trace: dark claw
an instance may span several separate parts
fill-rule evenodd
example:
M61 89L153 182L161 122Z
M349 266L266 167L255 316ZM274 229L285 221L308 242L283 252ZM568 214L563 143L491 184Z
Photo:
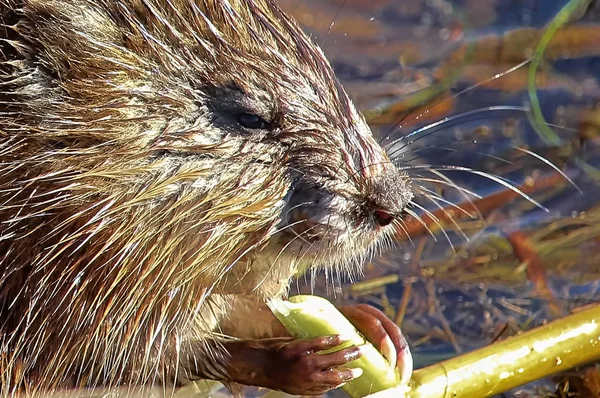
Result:
M399 327L392 321L381 311L369 305L363 304L347 306L340 307L340 310L353 324L361 334L379 350L388 360L392 366L396 366L400 372L401 382L408 382L412 373L413 367L412 356L406 340Z

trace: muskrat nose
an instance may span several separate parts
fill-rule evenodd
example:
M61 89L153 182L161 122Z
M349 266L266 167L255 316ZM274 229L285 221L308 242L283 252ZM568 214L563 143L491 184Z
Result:
M372 218L374 224L378 227L385 227L391 224L403 215L403 210L412 198L412 191L408 177L399 170L392 168L388 168L386 172L373 176L368 180L369 184L365 190L365 210Z
M374 211L373 212L373 216L376 222L380 227L384 227L390 225L394 220L396 218L394 214L388 211L379 209Z

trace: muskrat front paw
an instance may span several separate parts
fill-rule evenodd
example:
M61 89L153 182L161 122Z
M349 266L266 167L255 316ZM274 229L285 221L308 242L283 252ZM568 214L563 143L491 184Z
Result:
M283 344L272 352L272 359L265 370L270 380L268 388L280 390L293 395L320 395L338 387L362 374L362 370L345 368L344 365L361 357L360 349L355 346L342 349L332 353L320 353L319 351L334 348L345 342L340 336L324 336L311 339L295 340Z
M191 344L186 346L191 350L185 355L180 355L182 371L192 376L191 380L202 378L211 379L278 390L294 395L320 395L338 387L362 374L362 370L350 369L344 366L361 357L362 353L357 346L346 347L330 353L322 353L321 351L337 348L347 340L337 336L323 336L311 339L275 338L252 340L237 340L214 342L215 346L225 350L226 356L206 355L206 343Z
M339 308L340 312L355 326L357 330L383 354L388 360L392 366L396 366L400 373L401 382L404 383L408 382L412 374L413 368L413 361L408 344L400 328L382 312L374 307L366 304L360 304L356 305L343 306Z

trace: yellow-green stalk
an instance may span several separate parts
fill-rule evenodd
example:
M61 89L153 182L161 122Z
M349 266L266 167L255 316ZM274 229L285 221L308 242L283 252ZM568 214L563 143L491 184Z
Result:
M389 363L373 345L366 341L348 320L327 300L321 297L306 295L291 296L288 301L273 299L268 304L271 310L279 320L293 336L300 338L312 338L320 336L338 334L350 339L336 350L353 345L361 346L362 357L347 364L348 368L359 368L363 370L363 375L345 384L342 388L353 398L362 398L373 393L400 386L400 377L396 368L391 367Z
M472 352L418 370L413 373L410 392L405 395L411 398L449 398L486 397L496 395L519 386L577 366L583 365L600 359L600 304L589 308L521 334ZM388 398L388 395L376 395L371 398Z

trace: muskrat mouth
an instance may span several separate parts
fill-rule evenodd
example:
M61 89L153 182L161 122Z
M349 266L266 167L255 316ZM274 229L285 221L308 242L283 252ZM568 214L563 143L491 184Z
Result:
M326 251L332 255L338 255L343 251L359 255L395 229L394 224L400 217L405 204L403 198L397 194L388 199L385 189L380 189L381 192L365 189L365 193L361 195L357 193L349 196L341 192L356 191L356 187L337 185L331 188L318 184L318 177L314 177L309 180L301 179L295 182L286 199L286 204L282 212L277 241L291 250L306 252ZM397 176L392 176L395 186L405 182ZM378 179L387 183L387 179Z
M324 250L333 251L350 249L355 250L368 247L374 243L390 228L394 219L393 215L383 210L379 212L369 211L367 207L338 195L316 191L311 193L296 191L291 197L287 207L284 211L279 230L279 242L293 248L311 251L320 251Z
M332 216L319 219L313 214L309 214L311 210L318 212L324 210L306 207L302 209L294 209L289 212L286 222L286 226L289 232L297 239L308 243L315 244L321 241L329 240L330 241L335 240L335 237L339 237L341 231L338 225L334 225L332 218L338 218L338 216ZM346 229L350 227L349 225Z

